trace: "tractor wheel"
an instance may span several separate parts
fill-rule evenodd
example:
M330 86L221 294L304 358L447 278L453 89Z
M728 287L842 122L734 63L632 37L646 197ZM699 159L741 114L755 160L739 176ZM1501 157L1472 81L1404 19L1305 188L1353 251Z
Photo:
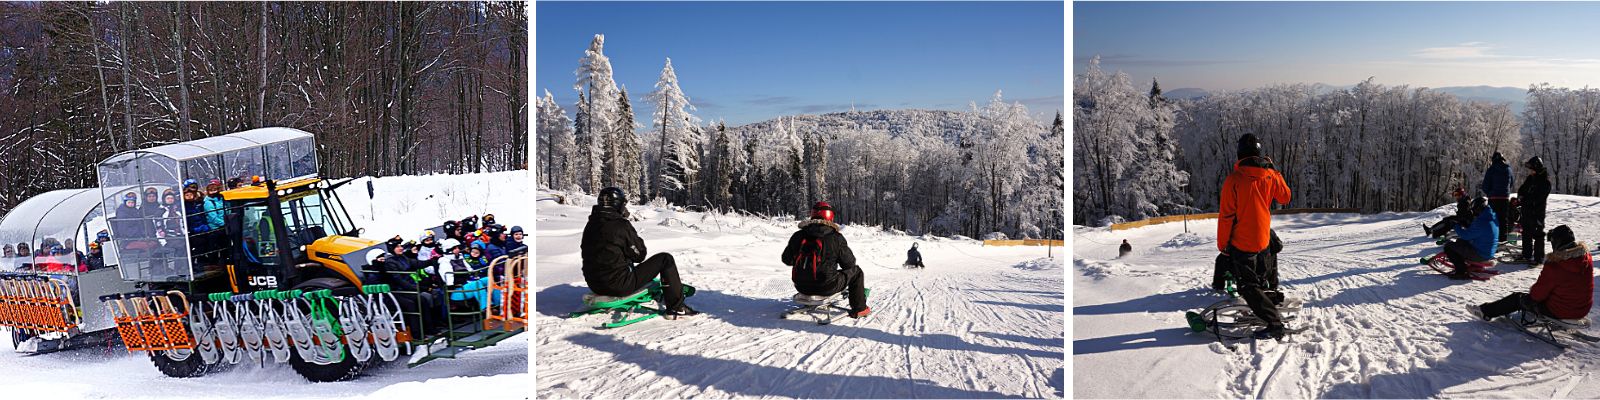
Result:
M166 376L177 378L191 378L203 376L212 369L212 365L205 364L201 357L197 354L191 354L183 360L175 360L167 356L167 352L163 351L158 351L150 356L153 364Z
M366 365L355 360L345 347L341 361L327 365L320 365L306 361L296 352L292 352L289 361L292 368L300 375L313 382L332 382L353 380L359 375ZM306 291L337 288L351 285L346 281L335 278L317 278L306 281L294 286L294 289Z

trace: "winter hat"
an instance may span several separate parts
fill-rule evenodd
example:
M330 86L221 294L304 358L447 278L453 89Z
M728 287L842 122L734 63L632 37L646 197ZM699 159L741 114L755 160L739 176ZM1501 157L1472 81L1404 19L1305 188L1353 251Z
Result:
M1538 156L1534 156L1525 162L1524 166L1532 170L1539 172L1544 172L1545 168L1541 158Z
M833 209L830 204L824 201L819 201L812 206L812 211L810 217L813 219L822 219L830 222L834 220L834 214Z
M1242 159L1261 156L1261 147L1257 137L1253 134L1245 134L1238 139L1237 146L1237 159Z
M1560 225L1550 231L1548 236L1553 248L1558 250L1565 249L1575 244L1575 239L1574 234L1570 228L1566 225Z

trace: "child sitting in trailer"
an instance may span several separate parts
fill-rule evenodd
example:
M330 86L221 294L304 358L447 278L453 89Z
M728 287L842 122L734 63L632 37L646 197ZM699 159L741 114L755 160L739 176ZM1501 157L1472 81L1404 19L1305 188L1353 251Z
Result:
M1555 250L1547 255L1539 276L1527 293L1515 292L1497 301L1467 307L1470 313L1486 321L1521 310L1559 319L1580 319L1587 315L1592 305L1594 286L1592 260L1586 244L1575 241L1574 234L1568 226L1562 224L1549 232L1549 241Z

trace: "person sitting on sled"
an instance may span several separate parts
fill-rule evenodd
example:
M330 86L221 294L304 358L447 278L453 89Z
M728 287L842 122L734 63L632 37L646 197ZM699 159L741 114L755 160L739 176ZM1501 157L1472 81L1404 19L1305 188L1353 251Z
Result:
M1122 258L1126 256L1134 250L1130 244L1125 238L1119 246L1119 253L1117 258Z
M684 289L673 256L666 253L659 253L646 259L647 250L644 243L628 220L627 199L621 188L607 187L599 193L598 204L593 207L588 222L583 231L581 240L582 272L590 290L599 295L621 297L629 296L643 289L659 275L664 291L664 309L660 315L669 320L700 314L685 303Z
M871 309L866 303L864 275L838 226L834 221L834 211L828 203L819 201L813 205L810 218L799 223L799 230L792 235L781 256L782 262L792 267L791 278L798 293L815 296L830 296L846 290L850 305L850 318L861 318L870 315Z
M1458 186L1452 194L1456 199L1456 214L1444 217L1441 221L1425 229L1427 237L1436 239L1444 237L1453 228L1459 226L1465 226L1470 223L1474 216L1472 212L1471 199L1467 197L1464 189Z
M1459 280L1471 278L1466 267L1468 262L1483 263L1494 259L1494 253L1497 242L1499 225L1497 223L1498 217L1493 209L1488 206L1488 199L1481 197L1474 199L1472 209L1476 217L1468 227L1459 227L1453 228L1459 237L1450 240L1443 245L1444 253L1452 265L1453 269L1450 278Z
M1542 262L1545 252L1545 234L1544 229L1547 200L1551 191L1551 184L1540 157L1536 156L1529 159L1523 166L1529 170L1529 176L1518 189L1516 201L1518 213L1518 222L1522 230L1522 253L1516 261L1529 264L1536 264Z
M1561 225L1549 231L1549 240L1553 249L1544 262L1540 275L1527 293L1515 292L1497 301L1476 305L1468 305L1468 312L1486 321L1497 317L1507 315L1519 310L1533 311L1549 317L1560 319L1577 319L1584 318L1592 306L1594 286L1592 260L1586 244L1575 241L1572 230L1567 225Z
M913 243L912 247L908 251L908 257L905 265L908 267L925 268L919 251L918 250L918 243Z
M1252 311L1267 326L1254 334L1258 338L1281 339L1286 331L1276 305L1282 300L1281 294L1269 295L1267 289L1271 284L1266 275L1260 258L1269 250L1271 231L1271 207L1272 203L1285 204L1291 200L1291 191L1271 160L1263 155L1260 144L1254 134L1244 134L1237 142L1236 160L1231 173L1225 178L1220 195L1217 243L1219 251L1228 255L1229 270L1238 285L1237 291Z

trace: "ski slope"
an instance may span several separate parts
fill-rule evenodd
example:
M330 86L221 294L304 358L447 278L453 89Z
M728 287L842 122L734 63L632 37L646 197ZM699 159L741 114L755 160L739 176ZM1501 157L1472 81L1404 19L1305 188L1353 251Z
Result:
M1426 213L1342 214L1307 214L1274 217L1274 225L1286 245L1279 257L1281 283L1288 295L1305 299L1304 309L1291 325L1311 328L1280 343L1243 341L1233 352L1216 343L1210 334L1189 332L1183 314L1224 298L1208 291L1215 254L1215 221L1189 221L1190 235L1179 222L1114 232L1104 228L1074 228L1073 327L1074 397L1089 398L1427 398L1431 397L1600 398L1600 376L1592 372L1600 362L1600 348L1584 343L1564 352L1523 334L1505 322L1491 324L1471 318L1464 306L1497 300L1513 291L1527 291L1540 271L1526 266L1499 266L1506 272L1486 282L1449 280L1417 262L1440 251L1418 224L1432 224L1454 209L1452 204ZM1600 198L1552 195L1547 226L1570 225L1581 241L1594 243L1600 236ZM1125 238L1135 247L1132 255L1116 260L1117 246Z
M864 271L874 315L862 320L845 319L826 327L809 321L780 319L794 290L779 256L797 222L785 218L772 220L723 214L678 212L655 206L631 206L640 221L634 222L650 253L673 253L685 283L699 289L687 302L704 315L674 322L658 318L616 329L595 329L609 318L601 314L567 319L567 313L581 308L581 296L588 292L581 273L580 240L593 198L571 195L563 206L539 195L536 272L537 398L718 398L743 397L828 398L1059 398L1063 396L1063 277L1061 248L1049 259L1044 247L982 247L977 241L913 237L862 226L845 226L843 231ZM901 270L908 247L918 241L927 269Z
M455 398L470 386L474 398L497 399L526 398L529 379L528 364L530 334L522 334L488 348L470 351L454 359L438 360L409 369L402 360L366 369L358 379L348 382L314 384L299 376L286 364L247 365L249 360L227 371L189 379L168 378L160 373L143 354L131 354L119 347L82 348L53 353L30 355L11 352L9 331L0 331L0 367L5 397L81 399L94 398L277 399L368 399ZM497 173L361 178L336 190L356 224L366 230L362 237L380 240L397 235L414 239L425 229L439 224L445 219L493 212L500 223L531 228L531 210L527 202L527 171L510 171ZM373 199L368 198L366 181L373 181ZM91 299L90 307L103 307Z

